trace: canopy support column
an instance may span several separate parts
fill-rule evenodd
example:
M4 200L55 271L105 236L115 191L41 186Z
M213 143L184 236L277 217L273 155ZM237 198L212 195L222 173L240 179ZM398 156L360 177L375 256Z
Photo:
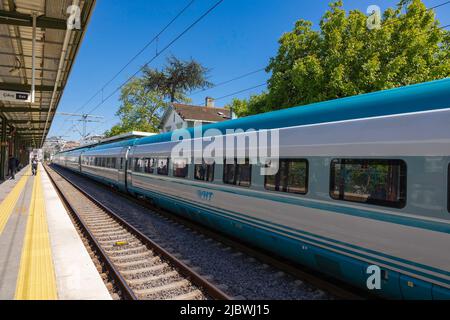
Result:
M8 156L7 152L8 148L7 143L7 120L5 117L1 117L0 138L0 180L5 180L7 175L7 170L8 170L7 166L8 162Z

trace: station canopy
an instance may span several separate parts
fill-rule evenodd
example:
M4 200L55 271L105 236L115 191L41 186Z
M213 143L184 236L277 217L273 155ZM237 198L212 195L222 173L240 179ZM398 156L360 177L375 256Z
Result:
M0 117L9 124L20 138L30 147L41 148L47 135L60 100L95 4L95 0L0 0ZM68 19L73 24L67 24Z

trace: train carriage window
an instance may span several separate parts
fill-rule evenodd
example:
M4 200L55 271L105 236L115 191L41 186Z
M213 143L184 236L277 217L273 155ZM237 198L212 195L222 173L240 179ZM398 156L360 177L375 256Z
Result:
M448 212L450 212L450 165L449 163L448 170L448 181L447 192L448 196L447 200Z
M152 174L154 173L155 161L155 159L151 158L147 158L145 162L145 173Z
M185 159L174 159L172 160L173 164L173 176L176 177L182 178L186 178L188 174L188 161Z
M111 161L111 168L116 169L117 161L117 159L116 158L112 158Z
M224 161L223 182L226 184L230 184L245 187L250 187L251 183L251 166L249 163L249 159L245 159L245 163L238 163L237 159L234 159L233 163L227 163L226 158Z
M134 169L135 172L144 172L145 164L145 159L141 158L135 158L135 162Z
M398 208L403 208L406 204L406 166L405 162L400 160L368 159L334 159L331 164L330 189L330 195L333 199L371 204L375 205Z
M278 174L265 176L265 187L267 190L299 194L306 194L308 190L308 161L303 159L295 159L289 160L285 159L283 160L279 160L279 169L277 173Z
M210 164L206 164L206 161L205 163L204 159L202 164L196 164L194 170L194 178L197 180L212 182L214 181L214 175L215 163Z
M169 163L169 159L158 159L157 168L157 174L160 175L168 175Z
M236 167L235 163L226 163L226 159L224 162L223 175L223 182L227 184L235 184L235 171Z

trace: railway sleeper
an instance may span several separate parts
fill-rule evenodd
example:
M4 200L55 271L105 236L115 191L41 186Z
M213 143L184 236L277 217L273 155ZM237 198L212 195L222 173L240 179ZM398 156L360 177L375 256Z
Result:
M105 248L105 251L113 258L117 257L126 256L130 253L131 254L138 253L147 252L148 250L146 246L141 244L140 245L138 244L134 246L131 246L128 244L124 246L114 246L109 248Z
M160 260L159 257L154 257L151 252L147 251L143 252L141 252L139 253L122 255L122 256L113 257L114 261L117 261L117 263L125 263L129 260L138 259L152 260L156 261Z
M120 242L127 242L127 244L136 243L140 243L140 241L135 238L131 236L127 237L117 237L117 239L110 239L113 237L101 237L97 238L98 242L99 242L103 245L110 245L114 246L115 243Z
M107 228L96 228L94 227L90 229L92 232L97 233L97 232L107 234L107 233L111 233L116 232L114 233L125 232L129 233L128 232L127 230L121 227Z
M172 298L166 300L203 300L205 299L205 295L198 289L191 292L184 294L179 295Z
M130 269L132 268L137 269L141 269L145 267L151 267L155 265L157 264L155 263L161 263L159 259L138 259L140 260L122 262L120 263L115 263L116 265L122 269Z
M150 267L143 268L132 270L127 270L122 272L123 275L130 278L137 277L139 276L139 279L141 276L150 275L150 276L156 274L154 273L160 274L164 272L164 270L169 270L169 266L166 262L161 264ZM136 279L134 278L135 279L130 279L132 280Z
M175 290L180 290L187 287L191 286L191 285L190 281L184 279L182 280L163 285L156 287L147 288L138 290L136 290L136 293L141 296L149 297L150 296L161 295L162 293L169 292Z
M179 273L176 271L172 271L156 276L149 276L147 277L129 281L130 285L144 285L149 284L153 282L162 281L170 279L175 277L179 277Z
M116 238L125 239L123 238L132 239L130 238L136 239L136 237L132 234L129 232L125 230L127 232L120 232L120 231L112 233L111 232L105 233L100 231L96 232L92 232L100 239L101 238L105 238L109 237L112 238Z

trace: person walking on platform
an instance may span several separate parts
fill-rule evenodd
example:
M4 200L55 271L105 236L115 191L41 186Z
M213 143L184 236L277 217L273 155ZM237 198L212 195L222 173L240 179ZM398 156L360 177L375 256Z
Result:
M34 156L33 160L32 161L32 173L34 177L37 174L38 164L37 156Z
M11 177L11 179L15 180L16 166L16 160L13 155L10 155L8 163L8 172Z

